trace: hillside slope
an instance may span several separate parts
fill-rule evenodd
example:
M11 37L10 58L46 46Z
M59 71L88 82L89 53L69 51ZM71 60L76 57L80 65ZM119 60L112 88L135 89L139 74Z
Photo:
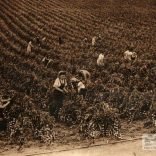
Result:
M127 100L134 89L137 89L143 103L154 103L155 99L155 81L156 73L155 69L156 53L156 4L154 0L124 0L126 1L118 0L60 0L1 0L0 3L0 87L0 95L13 97L14 111L16 115L21 111L19 107L23 106L23 108L31 106L42 112L41 110L48 110L48 98L51 93L51 86L54 80L57 76L58 71L63 69L67 71L69 76L76 69L84 68L90 71L92 75L92 83L100 79L101 84L104 89L103 96L106 102L110 103L114 106L121 105ZM132 47L138 53L138 60L130 65L123 60L123 53L128 47ZM103 52L105 56L105 64L102 69L96 68L96 60L99 53ZM100 33L102 37L102 42L97 46L93 48L91 45L91 38ZM41 61L45 55L53 60L50 66L46 67ZM27 43L31 40L34 46L31 55L26 54ZM46 41L41 43L40 47L34 42L37 36L41 39L46 36ZM58 36L63 36L64 44L58 45ZM89 39L87 44L82 46L82 40L86 37ZM98 99L98 94L93 96Z

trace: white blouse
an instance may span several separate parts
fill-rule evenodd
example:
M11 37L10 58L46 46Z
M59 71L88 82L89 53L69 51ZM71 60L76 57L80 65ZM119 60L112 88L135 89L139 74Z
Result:
M58 78L57 78L54 83L53 87L58 87L58 89L61 85L62 84L66 85L65 86L66 88L67 84L67 80L66 79L62 80L61 80Z
M78 91L79 93L81 89L85 89L85 85L81 82L79 82L78 85Z

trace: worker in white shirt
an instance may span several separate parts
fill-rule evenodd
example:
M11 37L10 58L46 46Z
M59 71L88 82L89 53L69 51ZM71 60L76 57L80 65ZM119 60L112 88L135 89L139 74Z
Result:
M103 66L104 64L104 56L101 52L101 54L99 54L97 61L97 65L99 66Z
M84 81L82 79L80 80L74 77L74 79L73 77L70 81L72 86L72 89L76 91L77 94L81 96L82 94L83 100L86 96L86 94L87 90L85 84L81 81Z
M50 112L52 116L53 115L57 120L58 118L58 114L60 109L62 108L65 95L65 94L69 93L68 92L66 88L67 87L66 72L64 71L60 71L58 74L58 76L54 83L53 88L54 88L53 95L53 100L52 104L50 108Z
M32 48L33 46L31 41L29 41L27 48L27 52L28 56L32 51Z

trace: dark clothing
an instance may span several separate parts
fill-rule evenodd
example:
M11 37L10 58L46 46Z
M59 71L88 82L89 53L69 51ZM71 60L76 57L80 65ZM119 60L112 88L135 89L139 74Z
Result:
M77 92L78 92L77 89L77 83L79 82L71 82L71 87Z
M79 95L82 95L84 99L86 97L87 89L85 88L81 88L83 89L80 89Z
M60 45L63 44L63 40L60 36L59 38L59 43Z
M58 119L58 115L59 111L62 107L63 106L64 96L65 96L64 93L63 93L60 91L56 89L55 88L53 92L52 103L50 105L50 114L56 118L54 119ZM62 89L66 86L65 85L64 83L58 88Z
M53 93L53 100L51 101L53 101L51 105L50 106L50 114L56 118L57 120L58 116L58 115L60 108L62 108L63 105L64 95L63 93L55 89Z

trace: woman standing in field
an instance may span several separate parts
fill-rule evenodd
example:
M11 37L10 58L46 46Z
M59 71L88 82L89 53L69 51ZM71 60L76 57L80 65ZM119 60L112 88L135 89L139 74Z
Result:
M56 118L57 120L58 118L58 114L61 107L62 109L65 94L69 93L68 92L66 88L67 87L66 72L64 71L60 71L58 74L58 76L54 83L53 88L54 88L53 95L53 101L51 105L50 106L50 114Z
M27 49L27 54L29 55L31 53L32 49L33 46L31 40L28 44Z

